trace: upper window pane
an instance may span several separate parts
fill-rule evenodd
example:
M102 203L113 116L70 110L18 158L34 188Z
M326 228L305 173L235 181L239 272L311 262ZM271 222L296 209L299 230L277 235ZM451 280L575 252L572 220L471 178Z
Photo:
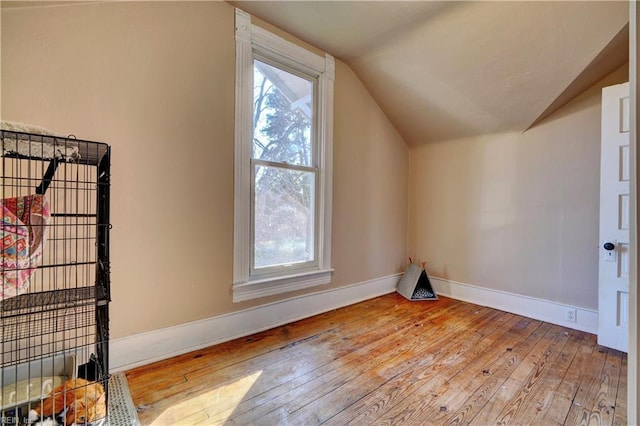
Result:
M254 79L253 144L252 157L256 159L305 166L313 166L313 145L312 136L313 132L314 86L313 80L303 78L284 70L254 59Z

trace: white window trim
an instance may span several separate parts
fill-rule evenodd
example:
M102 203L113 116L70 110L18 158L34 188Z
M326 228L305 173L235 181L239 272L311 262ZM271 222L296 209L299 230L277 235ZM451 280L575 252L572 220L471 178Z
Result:
M234 246L233 301L238 302L330 283L333 270L331 266L332 159L333 119L333 88L335 76L334 58L330 55L320 56L252 24L250 15L236 8L236 34L235 141L234 200ZM250 279L250 252L251 166L250 162L253 133L252 123L253 111L253 49L283 63L318 76L318 120L319 126L318 145L319 190L318 195L318 230L319 242L317 270L272 278Z

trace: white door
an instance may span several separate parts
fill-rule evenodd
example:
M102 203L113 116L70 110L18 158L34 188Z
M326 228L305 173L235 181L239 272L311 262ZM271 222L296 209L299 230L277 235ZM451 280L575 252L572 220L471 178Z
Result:
M598 344L626 352L628 348L629 290L629 112L629 82L618 85L603 88L602 101L601 160L600 217L599 296Z

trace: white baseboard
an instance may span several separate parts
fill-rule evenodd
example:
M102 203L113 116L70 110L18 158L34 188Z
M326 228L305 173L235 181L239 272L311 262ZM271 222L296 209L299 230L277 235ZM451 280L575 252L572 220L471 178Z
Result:
M401 273L364 282L296 297L240 311L188 323L111 340L110 345L110 370L115 373L255 333L395 291ZM490 289L434 277L429 277L437 294L460 300L505 311L586 332L597 334L598 315L596 311L502 291ZM576 322L564 321L566 309L576 309Z
M210 318L116 339L110 340L110 372L118 372L231 340L295 321L395 291L401 273L343 287L317 292Z
M429 278L438 294L467 302L489 307L570 328L590 333L597 334L598 318L597 311L526 296L476 286L434 277ZM565 320L565 312L569 309L576 309L576 322L569 322Z

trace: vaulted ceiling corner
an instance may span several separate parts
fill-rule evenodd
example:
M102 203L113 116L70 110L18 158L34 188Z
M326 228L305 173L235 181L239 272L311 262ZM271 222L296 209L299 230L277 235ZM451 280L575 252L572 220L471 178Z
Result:
M628 21L622 28L610 41L606 46L566 88L527 129L533 128L538 124L580 95L586 90L629 61L629 26Z
M355 72L408 145L414 146L426 143L505 131L524 131L568 102L591 85L624 63L625 42L628 43L628 3L623 1L526 1L522 2L400 1L231 1L230 3L344 60Z

